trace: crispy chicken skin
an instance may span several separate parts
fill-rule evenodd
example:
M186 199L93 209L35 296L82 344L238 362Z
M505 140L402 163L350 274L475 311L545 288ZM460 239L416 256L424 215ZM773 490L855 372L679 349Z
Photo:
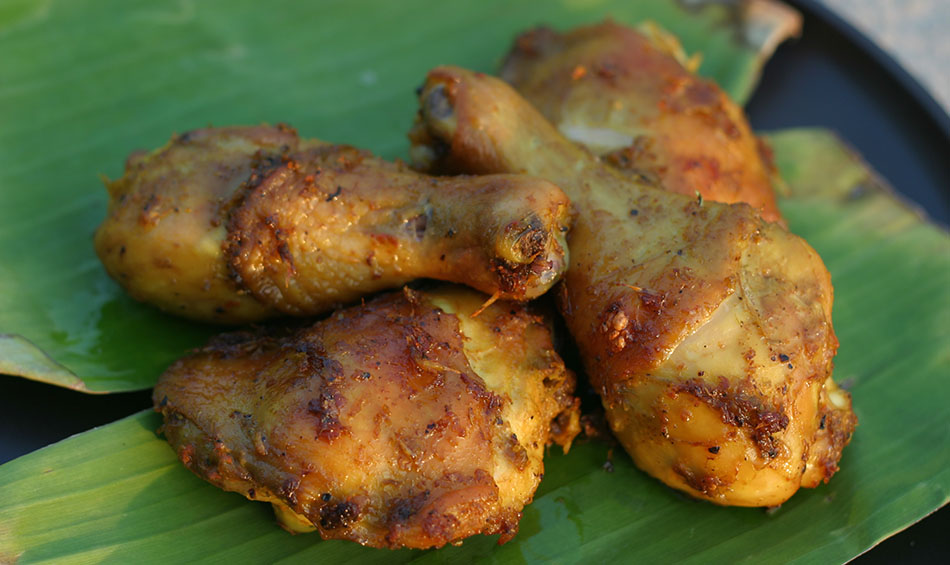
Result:
M287 126L205 128L174 137L167 145L151 153L130 156L123 177L107 184L110 200L107 217L96 233L95 248L110 275L136 298L176 314L200 320L227 323L255 321L280 314L305 315L323 313L369 293L398 286L419 277L462 282L497 297L524 300L541 295L555 283L565 267L569 202L563 193L548 181L507 175L434 179L351 147L303 139Z
M638 30L608 21L562 33L541 27L518 36L501 69L501 77L511 84L564 134L614 165L662 188L692 196L698 191L705 199L728 203L746 202L758 210L767 221L781 220L772 186L770 158L762 142L753 134L741 109L714 83L697 76L682 65L686 62L677 40L654 25L644 25Z
M773 506L787 500L800 486L814 487L837 471L838 460L856 422L848 395L830 379L837 343L831 323L832 289L829 275L817 254L803 240L765 221L747 204L720 204L657 189L634 181L566 139L507 84L495 78L453 67L441 67L431 71L421 91L419 120L410 135L419 167L475 173L523 172L549 179L564 189L578 210L570 236L571 262L559 291L559 307L576 342L589 377L601 395L611 427L639 467L673 487L722 505Z
M515 535L524 505L530 502L544 472L542 459L547 443L559 443L566 450L579 430L577 401L573 396L574 378L553 349L550 332L543 320L518 303L498 301L474 317L486 297L466 288L448 286L430 292L406 290L386 294L364 305L338 311L326 319L287 335L235 333L221 335L201 350L175 363L164 373L154 391L155 408L164 415L163 433L186 466L200 477L225 490L241 493L249 499L272 502L284 527L296 531L317 529L324 538L346 539L376 547L435 548L475 534L501 534L500 543Z

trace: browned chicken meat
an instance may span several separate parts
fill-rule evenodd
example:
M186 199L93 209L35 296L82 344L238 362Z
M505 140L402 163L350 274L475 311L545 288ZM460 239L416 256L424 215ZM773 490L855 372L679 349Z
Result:
M552 348L551 334L544 320L517 303L498 301L473 317L487 297L462 287L444 287L437 290L392 292L361 306L338 311L325 320L286 335L237 333L221 335L201 350L171 365L154 389L155 408L164 415L164 434L184 464L200 477L221 488L273 504L283 525L292 531L318 530L324 538L345 539L376 547L435 548L475 534L501 534L501 543L515 535L523 507L530 502L542 476L545 445L558 442L566 451L579 429L573 377Z
M579 213L569 237L572 258L559 295L559 307L576 342L589 377L601 395L611 427L639 467L673 487L722 505L769 506L782 503L801 486L814 487L837 471L839 458L856 422L848 394L837 387L830 376L837 343L831 323L832 289L829 275L817 254L804 241L762 218L746 204L725 205L655 189L609 167L565 138L507 84L495 78L453 67L433 69L420 92L420 118L411 136L417 147L413 155L432 158L419 167L475 173L521 172L549 179L567 192Z
M563 34L544 27L520 35L504 63L500 76L510 83L568 138L583 145L609 162L661 188L692 196L699 192L705 199L730 203L744 201L760 211L765 220L781 220L772 187L770 159L764 146L752 132L741 109L713 82L700 78L683 65L688 63L676 38L647 23L637 30L608 21L597 25L582 27Z
M496 297L524 300L539 296L554 284L565 268L569 202L559 189L547 181L508 175L438 179L415 173L402 164L387 162L355 148L299 138L293 128L258 126L202 129L176 136L162 149L130 157L123 177L107 184L110 196L108 216L95 235L95 248L110 275L134 297L192 319L230 323L253 321L280 314L304 315L322 313L367 294L425 277L464 283Z

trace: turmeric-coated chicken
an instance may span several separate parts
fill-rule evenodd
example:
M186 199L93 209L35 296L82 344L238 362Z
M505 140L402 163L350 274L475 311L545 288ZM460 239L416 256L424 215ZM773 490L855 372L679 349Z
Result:
M151 153L131 155L122 178L106 184L110 195L108 216L95 235L95 248L110 275L134 297L173 313L200 320L227 323L255 321L281 314L317 315L376 291L396 287L416 278L430 278L461 282L499 298L526 300L541 295L554 284L566 266L569 201L559 189L547 181L509 175L434 179L352 147L302 139L288 126L205 128L173 137L167 145Z
M545 446L555 442L567 449L579 430L577 401L573 396L574 378L553 349L550 331L543 319L516 302L498 301L477 314L487 297L464 287L445 286L437 290L392 292L296 331L223 334L199 351L175 363L161 377L154 391L155 408L164 415L163 432L183 463L198 476L223 489L273 504L282 525L293 532L317 530L326 539L346 539L376 547L435 548L475 534L501 534L500 543L515 535L523 507L530 502L542 476Z
M563 34L543 27L522 34L516 41L501 70L501 77L511 84L564 134L614 165L656 186L691 196L699 192L705 199L728 203L745 202L757 209L767 221L781 220L773 191L769 158L762 142L754 135L741 109L714 82L700 78L683 65L688 63L676 38L650 23L635 29L609 21L595 25L580 27Z
M813 248L775 223L765 222L748 204L720 204L665 191L634 181L565 138L507 84L493 77L453 67L432 70L421 90L419 119L411 134L419 167L475 173L523 172L546 178L563 188L578 210L569 238L571 261L558 296L559 307L578 346L585 369L602 398L610 426L638 466L669 485L721 505L770 506L783 503L801 486L814 487L836 472L842 448L848 443L856 421L848 394L837 387L830 376L837 343L831 323L832 289L828 272Z

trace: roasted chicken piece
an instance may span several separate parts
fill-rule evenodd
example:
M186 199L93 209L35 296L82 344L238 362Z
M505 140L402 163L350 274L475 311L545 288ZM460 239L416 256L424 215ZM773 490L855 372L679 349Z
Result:
M573 396L574 378L553 349L551 334L543 319L515 302L498 301L474 316L487 297L462 287L444 287L438 290L393 292L286 335L237 333L220 335L205 348L175 363L162 375L154 391L155 408L164 415L163 433L187 468L220 488L273 504L283 525L293 531L318 530L324 538L346 539L376 547L436 548L475 534L501 534L500 543L515 535L523 506L530 502L542 476L545 445L555 442L567 450L578 431L578 402Z
M770 221L781 220L772 186L770 158L762 142L754 135L741 109L713 82L699 77L686 67L691 66L676 38L651 24L643 24L639 30L609 22L583 27L562 34L545 27L520 35L502 67L501 77L510 83L568 138L603 156L605 161L659 187L691 196L699 192L705 199L729 203L746 201Z
M434 179L352 147L302 139L288 126L204 128L174 137L166 146L149 154L132 154L120 179L107 183L110 199L108 216L95 235L95 248L107 270L132 296L173 313L200 320L229 323L254 321L280 314L305 315L321 313L370 293L425 277L465 283L496 297L524 300L539 296L554 284L565 268L569 202L558 188L546 181L510 175Z
M495 78L453 67L433 69L421 90L419 120L411 135L418 167L475 173L521 172L545 177L566 190L578 212L569 239L571 262L560 289L559 307L578 346L587 374L602 397L609 424L638 466L669 485L722 505L767 506L781 504L801 486L812 487L832 476L856 422L848 395L831 380L832 359L838 345L831 324L832 289L829 275L817 254L805 242L774 223L764 222L751 206L720 204L656 189L607 166L564 137L508 85Z

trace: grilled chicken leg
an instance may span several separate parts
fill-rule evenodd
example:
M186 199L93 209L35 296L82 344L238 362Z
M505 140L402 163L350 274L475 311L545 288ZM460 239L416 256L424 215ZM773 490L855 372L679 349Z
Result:
M705 199L729 203L746 201L770 221L781 220L771 182L767 151L753 133L741 109L713 82L700 78L685 67L686 60L677 40L654 25L643 25L637 30L608 21L597 25L581 27L564 34L543 27L521 34L506 59L500 74L568 138L583 145L609 162L661 188L692 196L698 191Z
M571 262L559 295L559 306L580 351L588 375L602 397L610 426L639 467L668 484L691 494L723 505L770 506L782 503L801 486L812 487L832 476L855 424L849 396L831 380L832 359L838 345L831 324L832 290L828 273L817 254L804 241L775 224L763 221L751 206L719 204L656 189L608 167L564 137L508 85L492 77L452 67L433 69L421 90L419 119L411 135L418 167L474 173L520 172L545 177L564 189L578 210L570 236Z
M502 543L516 533L523 506L530 502L542 476L545 445L554 442L567 449L578 430L578 401L573 397L574 379L553 349L549 330L543 320L517 303L498 301L473 318L487 297L462 287L447 287L427 292L407 290L384 295L364 305L339 311L325 320L287 335L225 334L168 369L154 389L155 408L164 415L164 434L183 462L197 475L223 489L273 504L284 527L296 531L317 529L324 538L346 539L376 547L438 547L475 534L501 534Z
M110 275L136 298L192 319L229 323L254 321L280 314L304 315L321 313L370 293L423 277L462 282L497 297L524 300L539 296L554 284L565 267L569 202L562 192L547 181L506 175L472 178L433 179L355 148L302 139L289 127L256 126L203 129L174 137L166 146L148 155L132 155L122 178L107 184L111 199L107 218L96 233L95 248Z

